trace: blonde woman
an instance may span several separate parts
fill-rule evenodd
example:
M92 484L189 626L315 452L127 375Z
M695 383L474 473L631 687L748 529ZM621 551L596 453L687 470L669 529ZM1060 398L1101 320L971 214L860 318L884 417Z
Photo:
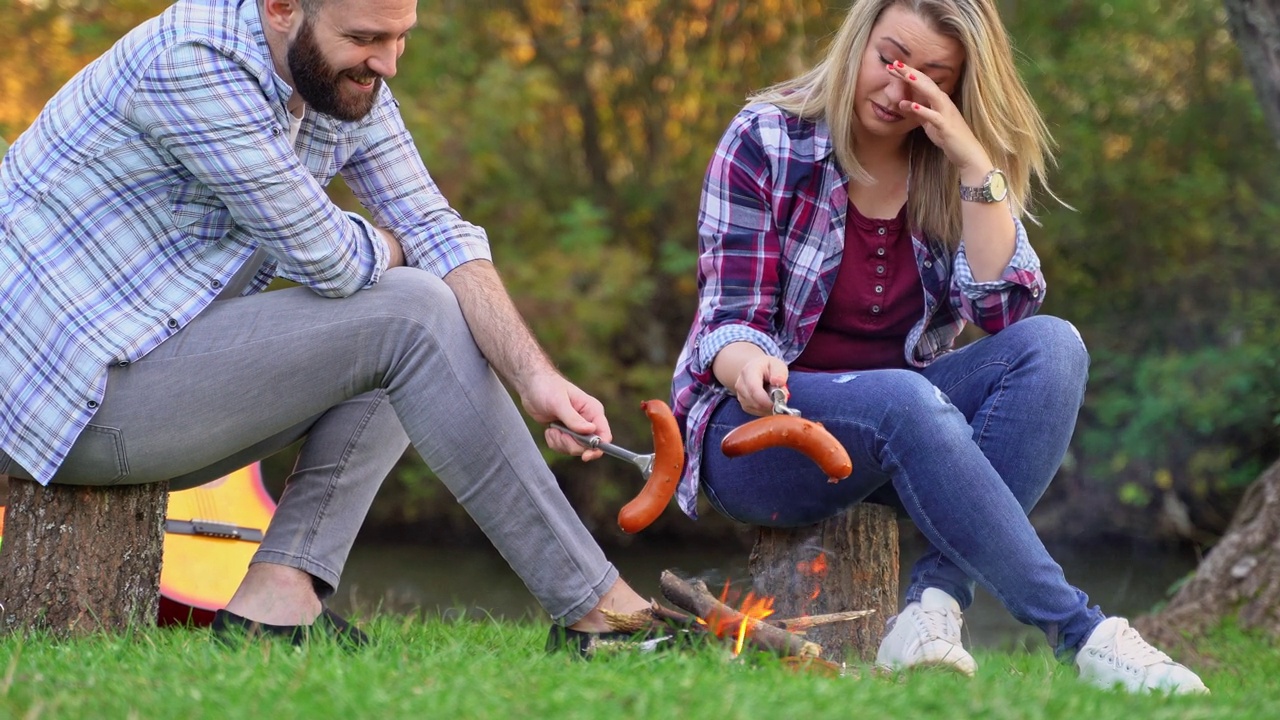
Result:
M706 173L700 214L699 307L675 373L672 404L686 432L689 461L678 493L683 510L695 518L699 490L716 510L743 523L771 526L811 525L866 499L901 506L930 543L913 567L904 610L887 625L876 663L891 669L939 665L971 676L977 665L961 643L962 614L980 583L1020 621L1041 628L1062 659L1075 661L1083 678L1098 685L1180 692L1206 691L1196 674L1149 645L1121 618L1107 618L1067 581L1026 518L1063 459L1084 394L1089 360L1085 345L1069 322L1035 314L1044 300L1045 282L1024 227L1033 181L1041 183L1051 158L1049 134L1013 63L1011 46L992 0L857 0L849 11L825 58L809 72L754 96L725 132ZM755 416L770 414L770 387L787 388L790 405L823 424L845 444L854 462L854 475L836 484L791 449L772 449L730 460L719 449L723 435ZM967 322L987 336L958 350L954 341Z

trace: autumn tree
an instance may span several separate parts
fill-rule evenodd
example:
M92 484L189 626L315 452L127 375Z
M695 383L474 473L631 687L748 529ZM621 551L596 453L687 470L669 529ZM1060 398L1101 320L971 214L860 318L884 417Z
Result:
M1280 639L1280 521L1280 462L1276 463L1260 476L1247 490L1224 537L1217 543L1191 578L1158 613L1141 619L1138 625L1143 633L1161 644L1193 647L1196 640L1228 618L1243 628L1262 632ZM1231 30L1245 58L1245 62L1275 139L1280 143L1280 4L1273 0L1226 0Z

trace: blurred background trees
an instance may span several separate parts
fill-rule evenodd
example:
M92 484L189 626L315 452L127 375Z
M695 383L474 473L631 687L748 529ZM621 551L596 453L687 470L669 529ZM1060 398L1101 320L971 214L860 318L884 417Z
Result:
M999 3L1016 44L1024 75L1058 139L1060 163L1049 179L1070 210L1046 198L1037 211L1042 225L1030 229L1052 287L1044 310L1077 323L1093 354L1090 390L1068 461L1033 519L1045 533L1081 538L1110 533L1211 543L1225 527L1245 486L1280 454L1280 380L1274 352L1280 344L1280 285L1268 274L1280 264L1280 176L1272 170L1280 159L1217 0L1004 0ZM668 396L670 375L694 308L695 219L703 171L720 134L748 93L798 73L816 59L848 6L812 0L438 0L424 4L392 85L432 173L457 209L489 231L497 262L522 311L565 374L607 403L617 443L643 452L651 444L640 400ZM11 0L0 8L0 39L10 50L0 58L0 135L13 141L62 82L127 29L167 5L156 0ZM464 535L476 531L416 458L408 455L371 513L370 530ZM607 459L589 465L557 457L553 465L576 506L592 528L621 542L612 514L641 486L632 467ZM645 536L714 538L733 535L733 527L709 512L695 526L672 509ZM335 182L334 199L355 209L349 194Z

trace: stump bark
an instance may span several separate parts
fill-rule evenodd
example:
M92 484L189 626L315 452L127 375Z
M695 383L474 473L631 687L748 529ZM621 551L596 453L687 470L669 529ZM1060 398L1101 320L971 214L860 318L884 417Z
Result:
M748 565L756 592L775 597L775 616L787 618L853 610L874 610L872 614L855 620L812 628L805 637L822 646L824 660L873 662L887 619L897 613L899 586L899 537L896 516L890 507L860 502L844 513L814 526L798 528L760 528Z
M1265 634L1274 640L1280 640L1280 563L1275 549L1280 547L1280 462L1276 462L1248 488L1224 536L1210 551L1189 582L1185 583L1159 612L1136 619L1135 625L1145 638L1168 651L1180 653L1193 651L1198 641L1225 619L1233 617L1241 628Z
M117 632L131 625L154 626L157 616L165 518L168 500L167 483L105 487L50 485L10 478L3 539L0 549L0 632L40 629L60 636L81 635L100 630Z

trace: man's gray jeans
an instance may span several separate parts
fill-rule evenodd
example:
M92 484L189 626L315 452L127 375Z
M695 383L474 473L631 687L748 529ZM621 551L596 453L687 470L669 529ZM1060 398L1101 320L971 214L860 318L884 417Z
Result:
M105 485L170 481L172 490L189 488L217 478L306 438L255 562L280 563L312 574L324 596L336 589L351 546L379 486L410 443L466 509L552 617L570 625L590 611L619 576L565 499L511 398L477 348L449 286L424 270L398 268L387 271L377 285L345 299L326 299L300 287L215 302L187 326L136 363L110 368L105 399L53 481L66 484ZM0 472L29 479L30 475L0 452Z

